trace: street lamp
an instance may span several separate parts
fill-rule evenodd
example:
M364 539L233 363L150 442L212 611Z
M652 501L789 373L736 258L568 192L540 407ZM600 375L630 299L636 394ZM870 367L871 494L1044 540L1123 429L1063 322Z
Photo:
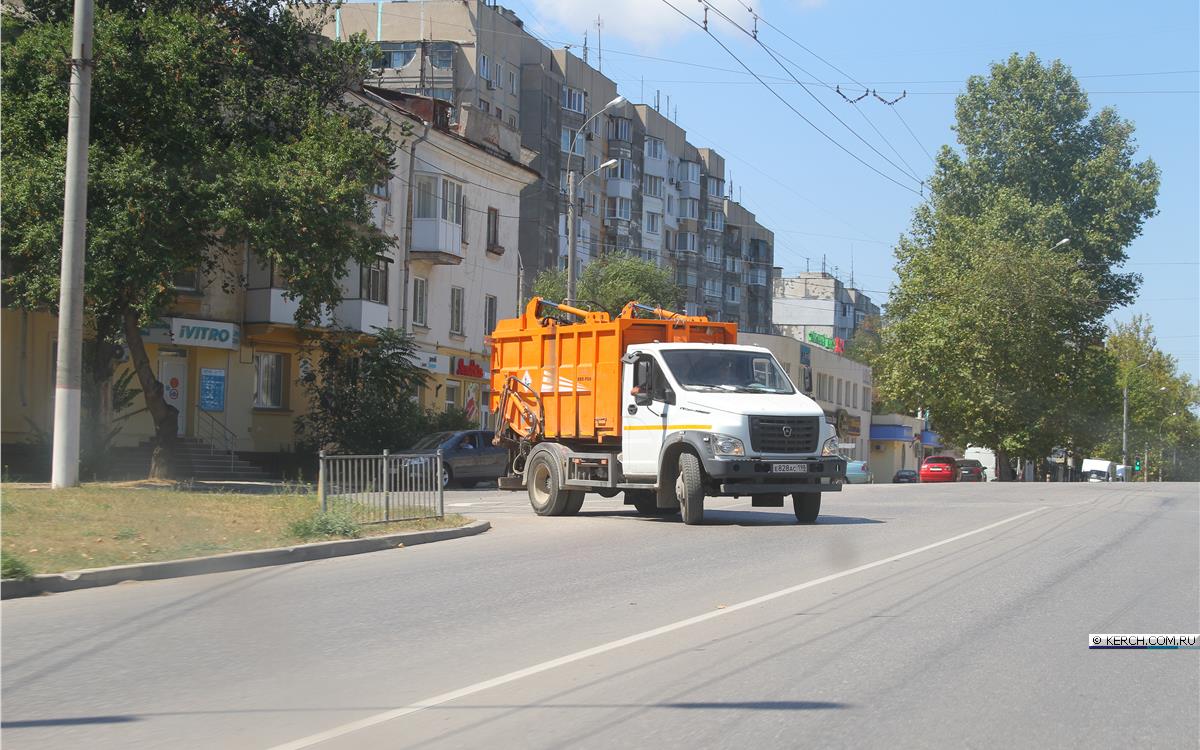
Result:
M584 122L572 135L569 145L567 158L568 174L568 203L567 226L568 239L567 280L567 301L574 302L576 290L577 248L575 230L575 191L576 181L573 166L574 147L579 135L592 120L611 108L625 104L628 100L623 96L619 95L584 121ZM583 177L580 181L617 162L617 159L610 159L597 169Z

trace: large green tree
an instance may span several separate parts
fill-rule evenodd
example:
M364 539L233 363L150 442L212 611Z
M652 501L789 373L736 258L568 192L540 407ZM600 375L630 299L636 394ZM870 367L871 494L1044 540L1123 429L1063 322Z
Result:
M126 341L158 438L151 474L171 475L177 414L165 401L139 334L140 326L164 314L176 299L172 275L193 268L211 285L238 286L246 248L273 262L298 305L300 322L311 322L340 297L339 280L350 261L370 261L390 242L370 222L368 190L387 176L395 142L345 96L367 74L374 47L360 36L347 41L327 41L318 34L334 5L326 0L99 0L96 8L84 305L91 334L100 342ZM3 235L6 299L28 307L55 309L58 294L71 38L71 4L66 0L31 0L20 11L4 15L2 174L5 191ZM111 362L93 363L94 372L111 372Z
M1091 116L1087 97L1065 65L1058 61L1045 65L1032 54L992 65L989 76L972 76L957 101L955 130L960 148L943 147L938 157L928 200L915 208L912 226L896 247L898 283L888 304L877 376L882 398L931 411L935 425L952 443L978 445L1033 458L1046 455L1052 446L1072 444L1084 449L1098 441L1111 414L1115 385L1112 359L1103 347L1105 313L1132 300L1141 278L1119 270L1127 247L1155 211L1159 172L1151 160L1134 162L1133 126L1108 107Z
M619 314L624 305L631 301L676 310L683 304L684 292L675 282L670 270L662 268L651 262L627 254L611 253L594 260L586 266L578 280L577 303L586 307L607 311L612 315ZM565 300L567 282L565 270L550 269L541 273L534 281L533 293L552 301Z

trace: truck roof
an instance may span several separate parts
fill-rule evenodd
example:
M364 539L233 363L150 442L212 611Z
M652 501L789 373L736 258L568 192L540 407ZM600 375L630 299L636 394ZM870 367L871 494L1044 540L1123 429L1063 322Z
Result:
M629 349L638 351L653 350L691 350L708 348L761 353L771 353L766 347L751 345L708 343L701 342L689 343L684 342L678 343L642 343L631 345Z

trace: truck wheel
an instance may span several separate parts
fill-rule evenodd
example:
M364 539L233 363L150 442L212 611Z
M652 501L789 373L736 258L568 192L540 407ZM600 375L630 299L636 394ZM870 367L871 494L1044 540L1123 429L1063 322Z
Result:
M563 515L568 506L570 493L561 490L558 472L551 455L547 452L539 452L530 459L527 469L529 479L527 486L531 506L538 515L553 516Z
M583 504L585 496L585 492L581 491L571 491L569 492L563 491L568 497L565 509L563 515L576 515L580 510Z
M821 503L821 493L817 492L813 493L793 493L793 506L795 515L799 523L804 524L810 524L815 523L820 511Z
M675 492L679 501L684 523L688 525L696 525L703 522L703 512L704 492L700 462L698 458L693 453L684 452L679 455L678 464L678 471L675 483Z

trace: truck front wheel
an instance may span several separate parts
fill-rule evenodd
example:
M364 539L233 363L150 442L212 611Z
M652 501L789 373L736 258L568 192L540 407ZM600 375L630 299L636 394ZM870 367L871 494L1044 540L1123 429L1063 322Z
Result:
M527 468L528 476L528 494L532 508L538 515L549 516L565 515L570 507L577 513L582 502L582 492L569 492L561 488L559 474L552 456L547 452L540 452L532 457Z
M817 492L813 493L793 493L793 506L795 515L799 523L804 524L814 524L820 512L821 502L821 493Z
M701 524L703 520L704 486L703 488L701 466L698 457L691 453L686 452L679 454L678 463L678 471L675 482L675 492L679 501L684 523L688 525L694 525Z

